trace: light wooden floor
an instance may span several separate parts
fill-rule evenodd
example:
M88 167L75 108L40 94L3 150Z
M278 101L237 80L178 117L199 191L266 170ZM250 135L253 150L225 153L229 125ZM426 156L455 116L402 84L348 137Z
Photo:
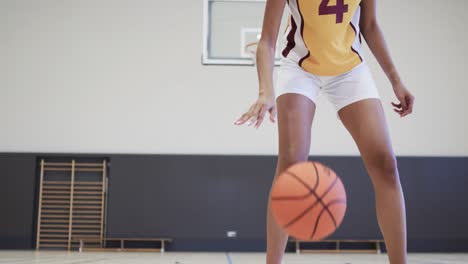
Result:
M261 253L177 253L168 252L164 253L102 253L88 252L80 253L76 252L52 251L0 251L0 264L26 264L30 263L39 264L126 264L230 264L265 264L265 254ZM388 263L385 255L365 254L301 254L287 253L282 264L379 264ZM468 254L410 254L409 259L409 264L468 264Z

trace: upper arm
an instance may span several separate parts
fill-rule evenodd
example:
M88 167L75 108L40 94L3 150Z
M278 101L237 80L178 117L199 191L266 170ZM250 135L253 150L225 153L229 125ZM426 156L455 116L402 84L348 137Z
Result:
M375 26L377 25L376 8L376 0L362 0L361 5L361 12L360 27L363 33L371 29Z
M263 22L261 37L261 42L266 42L271 45L275 45L278 37L278 33L281 22L286 0L267 0Z

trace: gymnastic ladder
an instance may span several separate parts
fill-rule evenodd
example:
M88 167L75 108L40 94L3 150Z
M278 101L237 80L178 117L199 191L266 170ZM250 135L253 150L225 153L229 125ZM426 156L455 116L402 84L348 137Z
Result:
M104 238L105 213L107 186L107 161L87 163L85 162L76 162L74 159L68 162L46 162L43 158L40 162L40 177L38 207L36 249L57 249L70 250L79 248L79 242L72 238L90 236ZM102 247L102 239L101 242L96 242L94 247ZM89 176L93 176L91 180L86 180Z

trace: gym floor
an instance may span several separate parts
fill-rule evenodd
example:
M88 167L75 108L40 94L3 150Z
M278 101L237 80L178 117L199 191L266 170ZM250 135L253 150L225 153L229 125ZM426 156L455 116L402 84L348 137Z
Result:
M117 264L121 263L144 264L219 264L254 264L263 263L265 257L265 253L195 253L191 252L165 253L109 253L87 252L41 251L0 251L0 263L17 264L29 263L42 264ZM283 264L308 264L312 263L333 264L379 264L388 263L387 256L382 254L303 254L287 253L284 258ZM409 263L414 264L464 264L468 263L468 254L409 254Z

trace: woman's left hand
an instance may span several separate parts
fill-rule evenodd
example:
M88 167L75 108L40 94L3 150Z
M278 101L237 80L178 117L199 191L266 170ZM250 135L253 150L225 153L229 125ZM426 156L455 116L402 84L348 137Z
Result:
M403 83L399 82L398 83L393 85L393 89L398 100L399 100L399 104L393 102L391 103L394 108L394 111L400 115L400 117L404 117L412 113L414 104L415 98L411 93L405 86Z

